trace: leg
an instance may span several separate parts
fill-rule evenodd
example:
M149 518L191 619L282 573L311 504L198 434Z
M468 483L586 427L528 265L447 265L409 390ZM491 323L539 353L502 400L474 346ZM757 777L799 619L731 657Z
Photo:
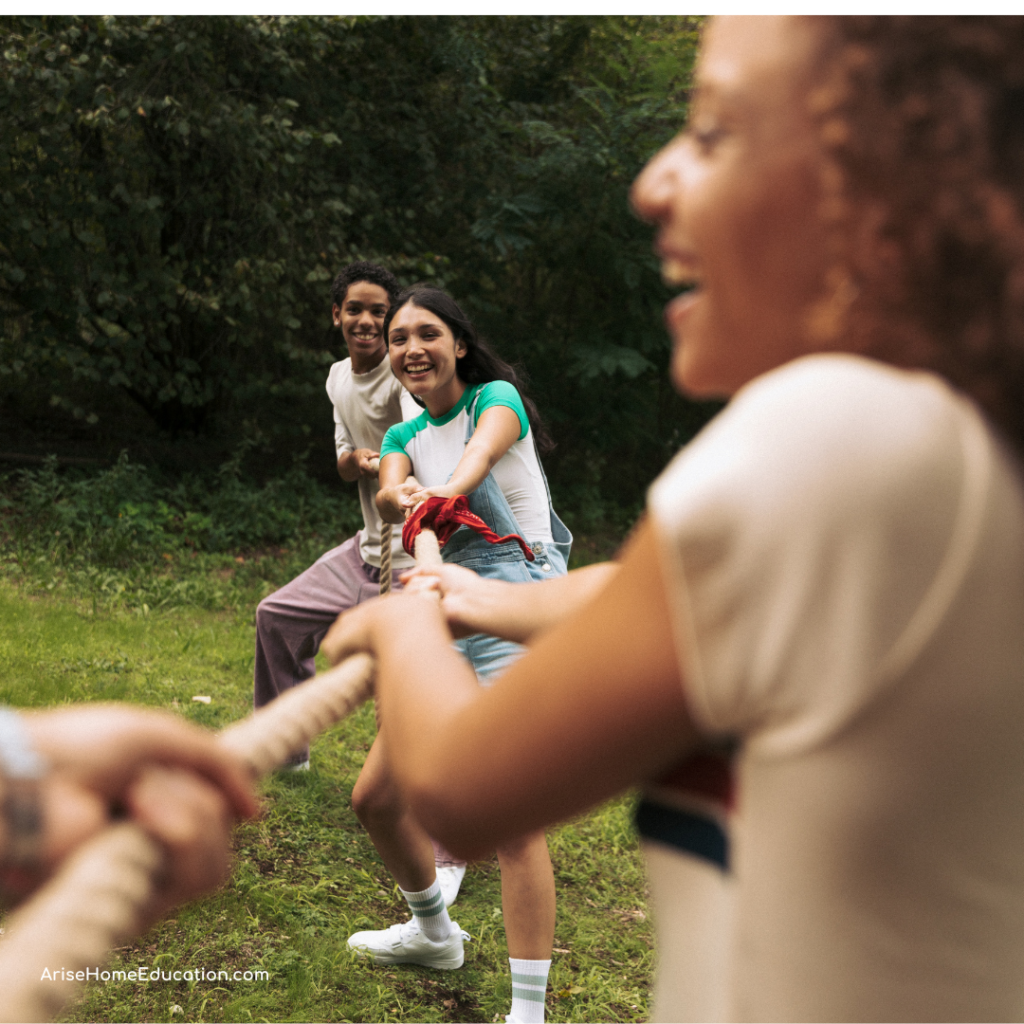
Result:
M340 613L377 593L377 585L367 578L358 553L358 538L354 537L327 553L298 577L262 601L257 608L254 678L254 705L258 708L267 704L287 689L314 675L314 657L327 630ZM299 759L308 757L308 749Z
M388 869L396 879L413 915L411 920L381 930L357 932L348 938L349 947L381 964L413 963L440 969L456 969L464 963L463 941L468 937L449 917L439 883L435 876L433 845L430 838L411 814L392 778L382 740L379 735L371 749L353 792L353 806Z
M455 858L444 846L432 839L436 874L445 903L449 908L456 900L460 890L461 884L466 872L467 862Z
M355 813L368 832L383 861L402 889L409 891L422 891L431 886L435 879L434 854L431 839L408 810L393 781L379 735L372 746L353 791L352 802Z
M537 832L497 849L501 871L503 912L512 980L512 1007L505 1021L526 1024L543 1024L545 1017L545 1000L555 924L555 897L553 873L544 832Z
M502 906L509 956L516 959L535 960L548 960L551 956L555 924L555 892L553 872L544 832L537 832L503 845L497 852L501 872Z

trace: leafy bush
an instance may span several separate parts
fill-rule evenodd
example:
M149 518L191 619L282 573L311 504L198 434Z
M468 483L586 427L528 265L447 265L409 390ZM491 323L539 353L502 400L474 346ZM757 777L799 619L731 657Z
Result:
M38 470L22 470L0 480L9 544L37 553L44 553L52 564L66 565L76 561L88 562L94 569L148 565L193 552L232 553L292 543L306 536L339 540L354 533L362 521L356 497L331 491L308 476L300 463L285 475L258 486L240 476L241 450L210 479L192 476L171 485L163 485L143 466L131 463L124 452L113 467L96 475L73 477L60 471L53 456Z

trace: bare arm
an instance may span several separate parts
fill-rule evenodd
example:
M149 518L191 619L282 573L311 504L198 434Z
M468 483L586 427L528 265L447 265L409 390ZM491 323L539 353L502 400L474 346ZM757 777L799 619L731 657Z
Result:
M411 570L402 576L403 582L414 579L433 580L442 596L441 605L449 628L456 637L484 633L522 643L530 643L538 634L556 625L588 603L617 574L617 563L601 563L577 569L565 576L528 585L485 578L457 564Z
M322 645L332 661L355 650L369 649L379 658L377 683L384 731L395 775L424 827L456 853L479 857L502 841L577 813L636 783L652 778L700 742L684 699L677 648L661 580L657 544L651 522L645 522L627 546L614 585L602 588L593 600L548 632L490 689L480 690L467 663L452 649L441 611L424 601L398 595L357 608L339 619Z
M376 498L376 505L383 521L394 524L403 522L408 513L413 507L409 497L414 491L420 490L420 486L411 474L412 468L411 460L404 453L392 452L382 458L379 464L379 488Z
M493 467L519 438L521 427L518 415L509 407L497 406L485 410L480 417L473 435L466 445L462 456L450 479L446 484L422 489L412 494L412 500L415 505L431 496L448 498L470 493L480 485Z
M377 465L376 461L379 457L379 452L364 448L345 452L337 458L337 468L340 478L348 483L356 481L361 477L377 477Z

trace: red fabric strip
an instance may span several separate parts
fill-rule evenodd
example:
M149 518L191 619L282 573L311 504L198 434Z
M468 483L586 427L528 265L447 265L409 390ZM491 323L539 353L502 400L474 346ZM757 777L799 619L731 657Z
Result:
M519 534L512 534L502 537L497 536L480 517L470 511L467 498L462 494L450 499L432 497L423 502L406 520L402 532L403 547L408 554L413 555L415 538L423 528L429 528L435 533L442 548L460 526L465 525L481 535L492 545L515 539L530 562L535 560L534 552Z

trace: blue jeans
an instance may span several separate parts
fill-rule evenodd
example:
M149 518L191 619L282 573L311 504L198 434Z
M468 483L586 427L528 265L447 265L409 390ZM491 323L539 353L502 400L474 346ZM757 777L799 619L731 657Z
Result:
M549 494L548 501L553 543L527 540L535 555L535 561L529 562L515 540L493 545L467 527L460 527L441 551L444 562L463 565L486 578L518 583L537 582L566 574L572 536L552 508ZM522 655L525 649L522 645L484 634L475 634L457 641L454 645L471 663L481 683L485 686ZM488 474L484 481L468 497L470 509L479 516L500 536L515 533L522 535L514 514L492 475Z

